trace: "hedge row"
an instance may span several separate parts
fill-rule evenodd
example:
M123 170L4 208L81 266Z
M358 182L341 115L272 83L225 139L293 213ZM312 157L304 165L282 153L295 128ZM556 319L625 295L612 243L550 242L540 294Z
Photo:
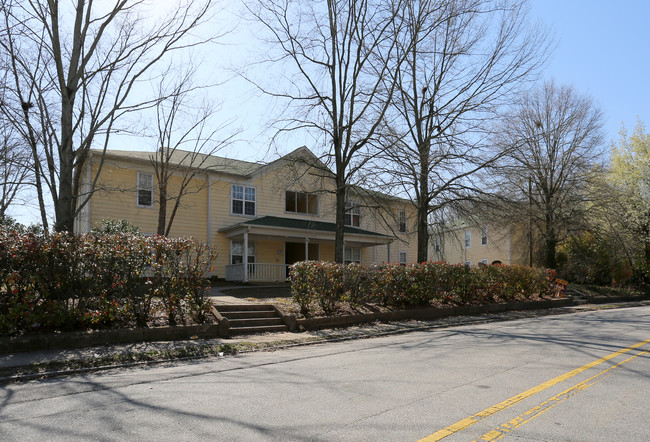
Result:
M401 307L412 305L429 305L434 302L452 305L483 304L529 299L534 296L549 296L554 292L549 280L555 275L528 267L496 265L482 268L433 262L404 266L389 264L367 267L356 264L349 265L312 261L302 261L291 266L291 290L293 299L299 304L303 315L310 316L314 307L318 305L326 315L333 315L344 301L356 307L366 303L378 303L386 306Z
M144 326L153 320L164 325L174 325L191 317L194 321L204 322L211 306L205 296L208 285L205 274L216 255L214 250L190 238L145 237L141 235L123 234L98 235L92 234L80 236L61 234L46 236L22 233L0 229L0 334L15 334L38 330L78 330L137 325Z

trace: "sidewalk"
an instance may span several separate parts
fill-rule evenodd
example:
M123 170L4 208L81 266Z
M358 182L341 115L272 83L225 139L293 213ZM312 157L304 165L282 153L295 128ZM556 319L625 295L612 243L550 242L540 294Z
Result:
M234 349L236 353L344 340L376 337L385 335L492 322L506 321L550 315L565 314L601 309L634 307L650 305L650 301L637 301L594 305L588 304L539 310L517 311L469 316L459 316L427 321L411 320L387 323L376 323L339 329L333 329L296 333L280 333L244 336L227 339L199 339L179 341L150 342L93 347L69 350L51 350L9 354L0 354L0 381L18 380L44 376L73 374L82 371L92 371L104 368L121 368L135 365L168 362L178 359L216 357L223 356L224 349ZM229 302L231 297L238 303L242 303L241 299L218 294L214 295L217 301ZM153 360L141 359L152 354Z

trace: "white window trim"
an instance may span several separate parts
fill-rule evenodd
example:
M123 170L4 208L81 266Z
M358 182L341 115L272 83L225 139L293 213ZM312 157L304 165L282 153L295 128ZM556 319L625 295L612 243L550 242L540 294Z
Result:
M399 251L398 256L398 261L400 265L406 266L407 264L407 256L408 256L406 251ZM402 257L404 258L402 261Z
M360 247L345 247L344 250L344 262L347 264L352 262L359 263L360 265L362 258L362 252ZM359 259L358 261L350 258L354 258L350 255L352 255L352 250L358 250L359 255ZM320 251L319 249L319 253L320 255Z
M344 225L355 228L361 228L361 206L357 202L350 200L345 200L346 209L345 207ZM353 222L354 216L357 216L359 221L356 227ZM345 223L345 219L349 214L351 223L349 224Z
M482 259L481 262L482 263L486 265L489 265L489 263L488 259Z
M472 265L472 261L470 260L468 260L464 262L465 266L471 267Z
M486 226L482 228L481 229L481 246L487 246L489 241L488 231L488 227ZM485 244L484 241L483 241L485 238Z
M236 183L232 183L230 187L230 196L229 200L230 206L230 214L233 216L256 217L257 215L258 192L257 191L256 186L249 185ZM238 186L243 188L243 195L244 199L240 201L244 202L243 203L242 208L242 213L237 213L233 212L233 186ZM245 196L246 192L246 188L250 188L254 189L255 193L255 200L254 202L255 206L254 214L250 215L245 213L245 203L246 201Z
M408 229L407 228L407 223L406 210L399 210L398 215L398 231L401 233L406 233ZM402 219L403 221L403 225L404 229L402 231Z
M465 230L464 235L464 241L465 249L467 249L471 248L471 238L472 240L471 230ZM468 244L469 242L469 246Z
M153 173L147 172L139 172L139 170L136 174L136 206L138 208L153 209L155 201L155 178ZM139 204L139 193L141 189L140 186L140 175L147 175L151 176L151 205L143 205ZM141 190L146 190L145 188Z
M299 191L290 189L285 189L285 213L289 214L293 214L313 216L320 216L320 196L316 193L312 193L303 191ZM297 195L302 193L308 195L308 198L315 197L317 202L316 203L316 213L302 212L297 211ZM296 211L290 211L286 210L287 203L286 198L287 200L287 192L294 192L296 195ZM308 208L310 203L307 203Z
M242 244L242 253L243 251L243 245L244 241L242 240L230 240L229 259L229 265L234 265L232 260L233 256L233 243L238 242ZM254 241L249 241L248 244L249 248L252 247L254 248L255 254L253 255L248 254L248 258L253 257L255 262L253 262L254 264L257 260L257 251L256 242ZM241 255L242 257L242 264L243 262L243 255ZM234 256L238 256L240 255L236 255ZM247 262L251 263L250 261Z

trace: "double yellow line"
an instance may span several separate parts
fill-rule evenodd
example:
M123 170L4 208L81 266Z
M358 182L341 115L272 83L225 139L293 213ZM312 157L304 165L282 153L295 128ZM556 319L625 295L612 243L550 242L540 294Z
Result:
M650 338L610 354L564 374L538 385L464 419L438 431L420 440L420 442L429 442L438 441L448 436L463 430L486 418L510 407L533 395L545 390L553 386L614 358L650 343ZM543 411L536 412L544 408L540 406L531 410L501 426L501 430L495 430L484 435L482 440L495 440L511 427L516 427L540 414L550 407L546 407ZM567 395L585 388L591 380L624 363L642 354L649 353L645 351L615 365L600 373L576 385L543 403L542 405L558 400L563 395ZM526 420L523 415L529 416L534 415Z

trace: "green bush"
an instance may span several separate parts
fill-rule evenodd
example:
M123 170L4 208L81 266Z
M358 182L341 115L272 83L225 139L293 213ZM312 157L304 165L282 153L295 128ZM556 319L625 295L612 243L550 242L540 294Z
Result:
M303 315L309 316L317 304L327 316L334 314L340 307L340 302L348 302L353 306L376 302L386 306L399 308L418 305L429 305L433 302L452 305L484 304L528 299L535 295L548 296L554 294L550 282L554 276L529 267L500 265L483 268L471 268L460 264L454 265L438 262L429 262L404 266L389 264L366 267L355 264L348 265L311 261L295 263L291 269L291 290L293 298L299 305Z
M147 237L123 233L82 235L55 234L48 236L21 233L15 230L0 229L0 334L17 334L33 330L74 330L136 325L144 326L153 319L155 312L162 310L167 323L173 325L190 317L199 322L204 322L210 306L205 294L209 286L205 276L217 254L214 250L190 238Z

